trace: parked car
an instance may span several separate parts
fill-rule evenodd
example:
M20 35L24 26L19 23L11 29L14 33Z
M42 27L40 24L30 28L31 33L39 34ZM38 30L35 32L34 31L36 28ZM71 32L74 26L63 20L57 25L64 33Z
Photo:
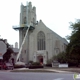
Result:
M3 69L8 70L13 70L14 68L12 64L10 63L4 63L3 65Z
M26 68L26 66L24 62L16 62L14 66L14 68Z
M0 70L1 70L3 66L1 62L0 65Z

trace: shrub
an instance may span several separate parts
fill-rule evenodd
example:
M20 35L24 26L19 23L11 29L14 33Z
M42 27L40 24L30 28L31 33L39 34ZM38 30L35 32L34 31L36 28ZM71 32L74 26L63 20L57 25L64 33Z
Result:
M48 63L44 66L51 67L52 67L52 64L50 63Z
M38 62L33 62L32 65L40 65L40 63Z
M43 68L43 66L38 62L33 62L29 67L29 69L34 69L39 68Z

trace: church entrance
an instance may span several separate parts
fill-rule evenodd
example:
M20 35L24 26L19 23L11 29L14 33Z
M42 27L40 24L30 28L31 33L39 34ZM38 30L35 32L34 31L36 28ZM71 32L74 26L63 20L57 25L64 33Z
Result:
M37 56L38 60L38 63L39 61L42 65L43 63L43 56L39 55L41 56Z

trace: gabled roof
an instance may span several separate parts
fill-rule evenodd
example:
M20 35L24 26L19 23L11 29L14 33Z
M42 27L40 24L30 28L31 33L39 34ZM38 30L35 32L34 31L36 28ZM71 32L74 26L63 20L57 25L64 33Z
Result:
M43 23L41 24L45 25L45 27L49 29L51 32L51 33L55 34L55 36L59 38L59 40L63 41L64 43L68 44L68 41L64 38L59 35L48 27L44 24L42 20L40 20L39 23Z

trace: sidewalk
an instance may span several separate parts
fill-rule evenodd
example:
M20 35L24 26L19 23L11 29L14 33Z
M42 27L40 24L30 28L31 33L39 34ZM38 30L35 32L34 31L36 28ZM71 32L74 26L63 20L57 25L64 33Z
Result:
M61 68L55 67L57 68L53 67L45 67L43 68L32 69L24 68L19 68L12 70L0 70L0 71L4 71L9 72L7 71L12 72L47 72L60 73L80 73L80 68Z
M63 71L71 72L80 73L80 68L54 68L56 67L52 68L47 68L46 66L46 69L50 69L54 70Z
M10 72L47 72L60 73L71 73L73 72L62 70L56 69L46 68L38 69L34 69L22 68L18 68L20 69L15 69Z

